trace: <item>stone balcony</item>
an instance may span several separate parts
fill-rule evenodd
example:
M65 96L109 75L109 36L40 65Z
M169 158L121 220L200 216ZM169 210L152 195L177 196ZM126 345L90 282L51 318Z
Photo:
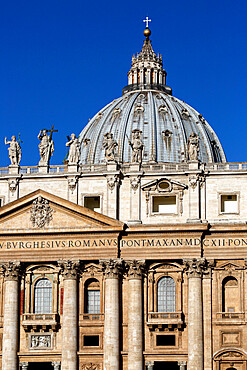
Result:
M157 327L160 331L161 330L166 327L170 329L174 328L172 327L178 327L176 328L181 329L184 322L182 312L164 312L166 313L158 312L150 312L148 313L148 317L147 326L151 329L149 330L153 330Z
M58 329L59 319L59 315L55 313L38 314L30 313L26 313L22 315L22 325L25 331L36 331L34 332L41 331L48 331L50 330L55 331Z
M245 323L245 313L243 312L220 312L216 313L216 324L219 325L244 325Z
M103 326L104 322L104 314L100 313L87 313L79 315L79 326Z

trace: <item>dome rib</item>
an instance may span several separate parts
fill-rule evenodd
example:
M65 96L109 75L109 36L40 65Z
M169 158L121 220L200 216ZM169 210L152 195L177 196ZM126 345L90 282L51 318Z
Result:
M100 110L92 119L79 135L79 139L81 143L81 163L99 164L105 162L103 147L104 133L111 132L118 145L116 152L120 163L131 163L131 149L127 137L132 141L132 130L137 129L142 130L142 138L145 146L144 151L143 162L165 162L180 163L188 160L187 151L187 142L191 133L194 132L199 136L199 158L203 163L214 162L226 162L225 154L217 136L211 127L207 122L196 110L185 103L161 91L151 90L147 91L135 91L127 93ZM87 145L83 144L87 141Z

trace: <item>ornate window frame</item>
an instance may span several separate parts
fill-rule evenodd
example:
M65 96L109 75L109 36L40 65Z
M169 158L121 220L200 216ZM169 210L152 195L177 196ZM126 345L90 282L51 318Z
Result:
M213 296L216 297L216 319L218 324L227 324L227 321L231 322L231 324L241 325L245 323L245 277L245 265L231 261L220 263L214 268L213 274L215 274L215 288L213 288L217 290L212 292ZM223 299L222 292L224 279L228 277L235 278L238 282L239 295L240 313L232 313L223 312Z
M145 193L146 203L146 217L169 216L179 215L182 216L183 212L183 202L184 190L188 188L187 185L181 183L167 178L159 178L151 181L146 184L142 185L141 189ZM167 213L157 212L153 212L153 197L158 197L160 196L164 197L169 197L176 196L176 212ZM167 186L164 185L167 184Z
M158 327L159 330L167 325L174 326L181 328L183 323L183 313L182 315L183 308L182 293L183 271L183 267L176 263L170 262L165 263L156 263L150 266L148 272L148 276L147 283L148 281L147 316L147 324L151 331ZM175 284L175 311L162 315L162 313L158 312L157 298L158 284L161 278L166 277L164 276L169 276L174 280Z

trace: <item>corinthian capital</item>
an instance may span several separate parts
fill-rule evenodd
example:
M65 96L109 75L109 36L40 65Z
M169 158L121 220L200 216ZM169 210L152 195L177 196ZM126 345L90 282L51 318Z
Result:
M103 260L103 259L99 261L99 262L103 269L106 278L118 278L120 273L122 270L122 265L123 263L121 259L109 259Z
M144 271L145 265L145 261L143 260L129 260L127 261L126 262L126 266L128 270L128 275L129 279L141 279Z
M8 280L17 281L20 273L21 267L21 263L18 261L13 261L15 262L9 261L7 262L0 262L0 268L1 268L5 278L5 280Z
M194 277L198 277L198 278L202 276L202 273L205 266L205 258L193 258L191 259L184 259L183 261L185 265L187 274L189 278Z
M80 261L78 260L60 260L62 261L58 261L58 264L61 269L61 272L65 280L69 280L68 279L72 280L77 279L77 276L79 272L80 265Z

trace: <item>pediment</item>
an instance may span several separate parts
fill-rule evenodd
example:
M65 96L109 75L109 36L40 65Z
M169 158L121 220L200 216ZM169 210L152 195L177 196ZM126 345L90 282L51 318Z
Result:
M93 211L64 199L49 193L42 190L37 190L0 208L0 232L27 232L31 233L55 231L63 232L74 231L98 229L103 230L121 230L125 227L123 223L107 216Z
M156 179L149 182L143 185L142 186L142 190L147 191L155 191L161 193L169 192L174 191L181 191L188 187L187 186L187 185L174 180L164 177L162 178Z
M228 270L236 270L245 268L243 266L232 261L231 262L227 261L219 264L218 264L216 269L223 270L221 269Z

